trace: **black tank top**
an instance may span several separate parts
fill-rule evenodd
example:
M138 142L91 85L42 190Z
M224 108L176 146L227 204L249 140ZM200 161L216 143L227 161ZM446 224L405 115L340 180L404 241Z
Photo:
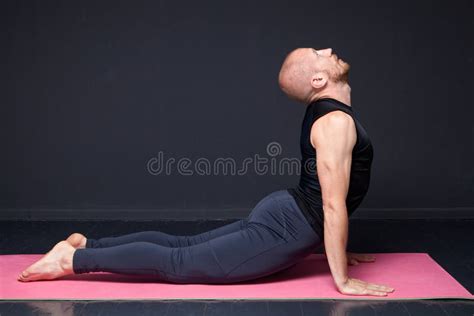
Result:
M356 118L353 108L340 101L330 98L323 98L310 103L307 107L302 124L300 140L301 157L300 176L299 184L295 187L286 189L294 198L316 233L323 239L324 237L324 217L322 205L322 198L321 189L316 170L316 152L310 141L310 134L313 123L322 116L330 112L338 110L342 111L350 115L353 119L355 123L357 134L357 141L352 152L352 162L350 176L350 180L346 203L348 214L349 217L362 201L367 192L369 187L371 166L373 158L373 149L372 144L367 133Z

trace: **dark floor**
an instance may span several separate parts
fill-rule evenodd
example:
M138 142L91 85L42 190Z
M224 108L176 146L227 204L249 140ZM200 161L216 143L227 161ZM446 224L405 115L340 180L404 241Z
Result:
M283 300L251 301L240 300L228 301L202 300L163 300L155 301L0 301L0 315L141 315L278 315L463 315L474 316L474 301L462 300L367 301L309 300L287 301ZM474 294L474 256L473 252L474 238L474 220L351 220L350 227L349 250L356 252L427 252L469 291ZM131 222L127 221L99 222L4 221L0 223L1 240L0 241L0 254L31 253L47 253L56 242L64 239L73 232L80 232L92 238L111 236L146 230L158 230L176 235L195 234L232 222L227 221L185 222Z

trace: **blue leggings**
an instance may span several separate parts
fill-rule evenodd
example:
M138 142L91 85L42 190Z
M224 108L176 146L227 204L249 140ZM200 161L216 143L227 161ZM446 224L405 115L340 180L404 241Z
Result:
M175 283L204 283L208 284L231 283L254 279L272 274L292 266L315 250L321 243L321 239L312 228L297 205L293 197L284 189L269 194L257 203L248 217L203 233L191 236L176 236L157 231L143 231L116 237L108 237L97 239L88 238L86 248L76 250L73 259L73 269L76 274L91 272L107 272L124 274L149 275L159 280Z

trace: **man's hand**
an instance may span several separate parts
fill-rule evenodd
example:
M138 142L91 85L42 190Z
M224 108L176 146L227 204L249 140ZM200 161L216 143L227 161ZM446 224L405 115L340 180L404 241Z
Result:
M346 282L344 282L337 286L339 291L343 294L352 295L362 295L385 296L395 290L388 286L380 285L369 283L356 279L348 278ZM347 259L349 265L358 265L359 263L374 262L375 260L375 256L367 254L360 254L356 253L346 252Z
M382 285L379 285L372 283L365 282L357 279L349 278L344 282L336 285L338 289L342 294L353 295L362 295L383 296L387 296L387 294L393 292L394 288Z
M343 294L354 295L362 295L385 296L395 290L388 286L374 284L363 281L356 279L348 278L347 281L338 286L338 290ZM358 265L359 263L370 262L375 262L375 256L367 254L359 254L355 253L347 252L348 265Z

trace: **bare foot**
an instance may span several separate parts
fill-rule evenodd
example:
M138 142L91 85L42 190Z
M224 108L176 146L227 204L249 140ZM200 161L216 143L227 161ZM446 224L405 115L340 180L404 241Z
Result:
M49 280L72 274L74 274L72 267L72 260L76 249L70 245L67 241L63 240L58 243L45 255L38 261L31 265L20 274L17 279L24 282L42 280Z
M78 249L85 248L86 246L87 239L83 234L77 233L73 233L68 237L66 241L70 244L75 248Z

